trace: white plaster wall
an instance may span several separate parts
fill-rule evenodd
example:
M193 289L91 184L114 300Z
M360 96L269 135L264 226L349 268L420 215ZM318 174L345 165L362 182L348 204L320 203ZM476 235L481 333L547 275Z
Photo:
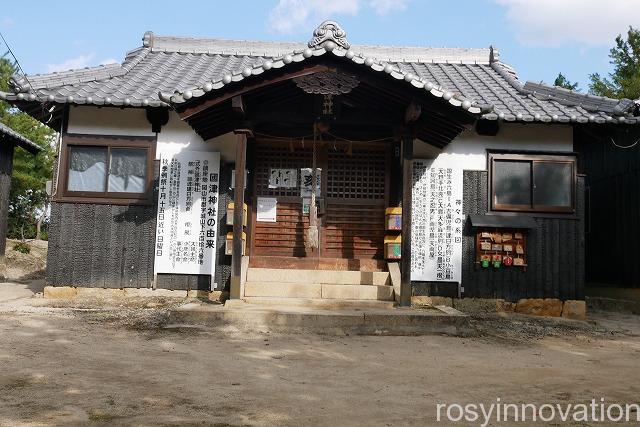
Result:
M137 108L109 108L85 107L72 107L69 114L68 133L140 136L154 136L150 124L147 120L145 110ZM176 112L170 111L168 124L163 126L158 136L156 154L158 160L162 154L176 153L186 149L192 151L219 151L224 161L233 162L235 157L234 144L235 138L233 134L227 134L204 142L187 123L180 119Z
M441 151L428 144L421 141L414 142L414 157L422 159L435 159L434 166L460 168L464 170L487 170L487 149L503 149L523 151L540 151L573 152L573 141L572 126L563 125L535 125L503 124L496 136L480 136L473 130L466 131L455 139Z

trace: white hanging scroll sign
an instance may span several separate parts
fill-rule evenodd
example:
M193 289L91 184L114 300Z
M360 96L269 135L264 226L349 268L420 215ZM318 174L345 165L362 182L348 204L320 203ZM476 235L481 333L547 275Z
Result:
M411 237L411 280L418 281L453 282L461 283L462 259L462 234L464 222L463 205L463 172L461 168L445 167L432 167L432 160L413 160L412 216Z
M256 221L261 222L270 222L275 223L277 220L277 198L261 197L257 197Z
M269 188L273 189L278 188L296 188L298 184L297 183L297 169L282 169L274 168L270 169L269 178Z
M303 198L310 198L312 193L313 186L312 185L312 168L300 168L301 175L300 186L300 196ZM321 197L321 181L322 171L319 167L316 170L316 197Z
M183 151L172 155L162 156L160 160L160 169L154 270L155 274L161 273L214 275L217 237L217 223L220 157L218 152Z

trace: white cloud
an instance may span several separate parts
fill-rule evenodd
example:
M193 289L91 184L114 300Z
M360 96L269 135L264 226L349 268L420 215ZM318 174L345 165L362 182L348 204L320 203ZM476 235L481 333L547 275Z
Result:
M568 43L578 43L588 45L611 45L618 34L624 34L630 25L637 25L640 20L640 2L634 0L493 0L506 8L506 18L521 43L529 45L552 46L557 46Z
M107 58L100 62L99 65L105 65L119 63L119 61L113 58Z
M9 17L5 17L7 18L3 18L0 22L0 27L5 28L9 28L13 27L14 23L13 19Z
M377 14L383 16L395 11L398 11L406 9L409 0L370 0L370 4L371 6Z
M283 33L291 33L301 28L308 28L324 20L334 18L339 15L348 15L353 16L358 14L361 9L363 4L367 7L371 8L379 15L385 15L397 10L401 10L405 9L409 0L279 0L277 5L271 11L269 17L269 24L272 31Z
M91 62L95 55L96 54L91 53L89 54L83 55L73 58L67 60L57 64L47 64L48 72L53 72L64 71L74 69L84 68L90 66Z

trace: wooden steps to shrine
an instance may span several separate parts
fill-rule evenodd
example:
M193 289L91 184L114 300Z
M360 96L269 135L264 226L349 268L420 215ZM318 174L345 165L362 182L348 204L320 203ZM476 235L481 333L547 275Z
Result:
M289 270L281 269L249 268L247 272L247 280L244 287L244 301L257 303L270 302L286 302L293 299L300 299L299 303L313 306L332 305L339 305L338 301L345 301L344 306L353 306L357 302L386 302L393 307L394 293L388 272L335 271L327 270Z

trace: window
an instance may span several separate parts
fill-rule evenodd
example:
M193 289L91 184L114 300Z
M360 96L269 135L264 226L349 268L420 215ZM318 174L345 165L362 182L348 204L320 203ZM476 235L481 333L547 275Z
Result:
M498 211L558 212L574 212L574 202L576 167L575 156L513 154L490 153L489 157L491 170L491 209Z
M62 200L82 202L125 204L150 201L152 184L155 137L135 137L76 135L66 135L63 139L63 172L59 194Z

